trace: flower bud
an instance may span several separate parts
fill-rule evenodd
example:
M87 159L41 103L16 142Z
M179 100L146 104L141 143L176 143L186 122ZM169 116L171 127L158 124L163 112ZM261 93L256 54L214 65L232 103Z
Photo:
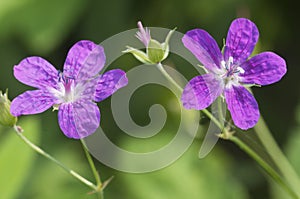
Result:
M147 29L142 26L141 22L138 22L139 31L137 33L136 37L145 45L146 49L146 53L133 47L127 46L127 49L122 52L127 53L132 53L136 59L137 59L143 63L148 64L156 64L160 63L167 58L167 57L169 53L169 41L172 34L174 33L175 29L170 31L167 36L165 40L165 42L161 43L156 40L152 39L150 34L150 30Z
M0 124L4 126L9 126L11 127L15 125L17 121L17 117L14 117L10 112L10 105L11 103L7 96L8 95L8 91L6 89L6 93L3 94L1 90L0 93Z
M148 58L151 62L152 63L158 63L162 61L164 56L164 50L162 44L157 41L153 39L151 39L148 45L147 52Z

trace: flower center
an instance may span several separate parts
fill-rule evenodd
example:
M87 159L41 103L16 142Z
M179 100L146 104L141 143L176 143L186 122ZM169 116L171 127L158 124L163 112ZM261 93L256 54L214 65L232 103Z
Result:
M59 72L59 82L60 90L63 95L64 96L62 96L65 102L73 102L75 99L75 79L73 77L69 77L65 76L62 72Z
M223 78L225 85L231 84L234 83L238 83L239 81L239 74L241 73L243 74L245 72L244 69L237 65L233 64L233 58L231 55L227 61L227 62L223 60L222 62L221 60L222 72L221 77Z
M48 88L51 93L58 99L57 103L58 107L61 103L66 103L73 102L77 100L81 97L81 95L85 88L82 84L75 81L75 78L66 76L61 72L59 71L58 75L58 79L57 88Z

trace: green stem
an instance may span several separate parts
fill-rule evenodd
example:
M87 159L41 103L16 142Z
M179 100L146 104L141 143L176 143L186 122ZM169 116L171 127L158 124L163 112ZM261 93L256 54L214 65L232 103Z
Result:
M287 193L289 193L291 197L296 199L298 198L297 194L283 179L272 167L268 164L254 151L247 145L238 138L237 137L232 135L232 136L227 137L227 139L233 142L237 145L245 152L251 157L258 163L259 163L262 168L284 189L285 189Z
M262 116L261 115L260 119L257 124L254 128L257 133L257 135L261 142L268 152L275 164L278 168L284 178L287 182L289 186L291 186L298 196L300 199L300 182L299 178L297 174L289 162L286 157L280 149L273 137Z
M170 81L170 83L172 83L181 95L182 91L183 93L183 88L173 79L163 67L164 66L160 63L159 63L156 65L160 72L164 75L166 79ZM223 125L206 109L202 109L201 111L217 125L221 130L223 129Z
M206 109L202 109L201 111L217 125L220 130L221 128L221 131L223 131L224 125L221 124L217 118L212 115L214 114L212 114Z
M182 93L183 89L175 80L171 77L163 67L164 66L160 63L159 63L156 65L160 72L164 75L166 79L170 81L170 83L172 83L179 92L180 93Z
M87 159L89 163L91 169L95 179L96 180L97 188L95 191L97 192L98 196L99 199L103 199L104 198L103 195L102 184L99 173L98 172L96 168L93 160L88 150L87 149L86 145L83 139L80 139L84 151Z
M19 127L15 126L15 128L14 128L17 134L24 142L25 143L35 151L41 155L48 159L57 165L77 179L87 186L93 189L94 190L97 188L94 184L83 177L74 171L65 166L65 165L47 153L39 147L34 144L29 140L19 131Z

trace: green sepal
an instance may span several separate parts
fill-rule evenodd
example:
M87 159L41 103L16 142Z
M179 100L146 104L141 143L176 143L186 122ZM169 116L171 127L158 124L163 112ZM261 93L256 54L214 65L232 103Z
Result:
M169 54L169 43L170 39L174 32L175 32L176 28L175 28L169 32L166 38L164 43L162 45L164 51L164 55L162 60L165 60Z
M247 88L256 87L261 87L261 85L255 84L242 84L243 86Z
M225 47L226 45L226 41L224 37L223 40L223 45L221 51L222 54L224 54Z
M162 61L164 56L164 52L162 44L157 41L153 39L151 39L148 45L147 50L147 54L150 61L155 64L160 62Z
M147 64L151 64L152 63L149 59L147 54L144 52L135 48L129 46L125 46L128 48L125 50L121 52L126 53L130 53L134 55L134 57L143 63Z
M14 126L17 122L17 117L14 117L10 112L10 107L11 103L7 96L8 96L8 90L5 90L7 91L3 94L2 95L2 91L0 91L0 124L4 126L8 126L10 127Z

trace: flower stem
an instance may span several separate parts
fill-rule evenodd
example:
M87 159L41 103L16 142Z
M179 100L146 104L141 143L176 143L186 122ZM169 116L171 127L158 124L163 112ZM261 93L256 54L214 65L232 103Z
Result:
M237 137L232 135L230 136L228 136L227 139L233 142L237 145L252 158L271 176L291 197L297 199L298 197L296 192L295 194L295 192L287 182L285 182L283 178L268 164L254 151L246 144Z
M164 66L160 63L159 63L156 65L160 72L164 75L166 79L170 81L170 83L172 83L178 91L180 93L182 93L183 89L175 80L171 77L163 67Z
M15 126L14 128L16 132L16 133L24 142L25 143L35 151L46 158L54 163L70 174L84 184L94 190L97 188L94 184L80 175L76 172L70 169L62 163L56 159L52 156L47 153L39 147L31 142L31 141L24 136L20 130L20 127Z
M183 88L173 79L163 67L164 66L160 63L159 63L156 65L160 72L164 75L166 79L170 81L170 83L172 83L178 91L180 95L183 91ZM223 129L223 125L206 109L202 109L201 111L210 119L222 130Z
M89 163L91 169L95 179L96 180L97 188L95 191L97 192L98 196L99 199L103 199L104 198L103 195L102 184L100 176L96 168L93 160L88 150L87 149L86 145L83 139L80 139L84 151L87 159Z
M271 157L275 164L277 166L283 177L287 182L289 186L291 186L298 196L299 199L300 197L300 181L298 176L286 157L280 149L276 142L272 136L270 131L265 122L262 116L261 116L257 124L254 128L257 133L257 135L262 144L265 148Z

